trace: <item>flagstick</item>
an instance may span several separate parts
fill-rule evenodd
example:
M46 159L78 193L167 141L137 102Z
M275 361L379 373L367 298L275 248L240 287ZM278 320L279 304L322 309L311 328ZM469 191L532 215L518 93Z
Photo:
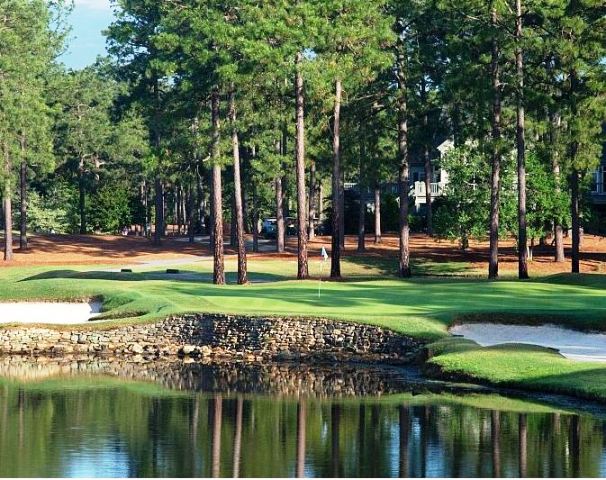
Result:
M318 298L321 298L321 287L323 271L324 261L321 261L320 270L319 280L318 287Z

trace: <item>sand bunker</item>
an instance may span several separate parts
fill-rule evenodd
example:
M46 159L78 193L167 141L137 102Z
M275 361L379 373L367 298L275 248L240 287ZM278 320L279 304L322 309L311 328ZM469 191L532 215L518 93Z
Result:
M37 303L0 303L0 323L18 323L41 324L61 324L63 325L85 323L97 315L101 312L101 302L77 303Z
M571 359L582 361L593 361L606 362L606 334L585 333L567 329L552 325L534 326L508 325L479 323L459 325L449 329L452 334L461 335L476 342L482 346L491 346L506 343L518 343L535 345L557 349L564 356Z

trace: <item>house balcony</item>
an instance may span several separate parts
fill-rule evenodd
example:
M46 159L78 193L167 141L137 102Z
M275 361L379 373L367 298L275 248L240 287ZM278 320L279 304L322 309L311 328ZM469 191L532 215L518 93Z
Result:
M417 203L425 203L426 199L426 186L425 182L418 181L414 183L414 187L413 194ZM446 187L446 183L430 183L431 191L431 197L434 198L443 195Z

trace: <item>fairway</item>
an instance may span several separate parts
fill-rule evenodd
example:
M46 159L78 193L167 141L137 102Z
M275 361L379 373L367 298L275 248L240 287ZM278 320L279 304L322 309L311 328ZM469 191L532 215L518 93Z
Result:
M603 293L606 282L601 275L558 276L527 282L504 281L496 282L468 279L365 280L342 282L322 282L320 298L318 281L297 282L288 280L267 281L271 274L261 274L261 282L243 286L216 286L204 281L191 280L191 274L169 276L158 272L129 273L36 267L23 269L6 268L0 271L2 286L0 300L67 300L103 297L105 319L120 319L120 323L130 321L149 321L184 312L226 313L254 315L285 315L336 318L380 325L417 338L434 339L445 335L447 326L461 316L483 316L488 319L512 317L525 318L530 322L539 320L568 325L581 329L605 329L606 299Z

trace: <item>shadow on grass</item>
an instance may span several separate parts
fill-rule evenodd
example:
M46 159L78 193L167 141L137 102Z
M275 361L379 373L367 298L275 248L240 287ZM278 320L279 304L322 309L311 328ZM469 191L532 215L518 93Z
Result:
M72 270L53 270L35 275L19 280L21 282L40 280L65 279L117 281L130 282L157 281L200 282L212 282L213 277L212 273L182 270L178 273L168 274L166 270L148 271L138 273L128 272L86 271L85 272ZM285 277L279 275L262 273L257 273L251 272L249 276L252 282L275 282L285 280ZM228 283L236 283L237 279L237 273L233 272L226 272L226 279Z
M527 389L537 391L545 391L553 393L570 395L589 400L596 400L602 403L606 401L606 363L604 368L591 368L568 373L553 375L546 375L516 382L516 386L521 386Z
M415 276L447 277L468 276L472 274L471 265L467 262L438 262L428 259L418 258L411 261L411 267ZM398 258L389 256L368 254L364 255L354 255L346 257L346 261L369 271L368 276L383 277L393 277L397 276L398 270ZM355 276L365 276L364 271Z

